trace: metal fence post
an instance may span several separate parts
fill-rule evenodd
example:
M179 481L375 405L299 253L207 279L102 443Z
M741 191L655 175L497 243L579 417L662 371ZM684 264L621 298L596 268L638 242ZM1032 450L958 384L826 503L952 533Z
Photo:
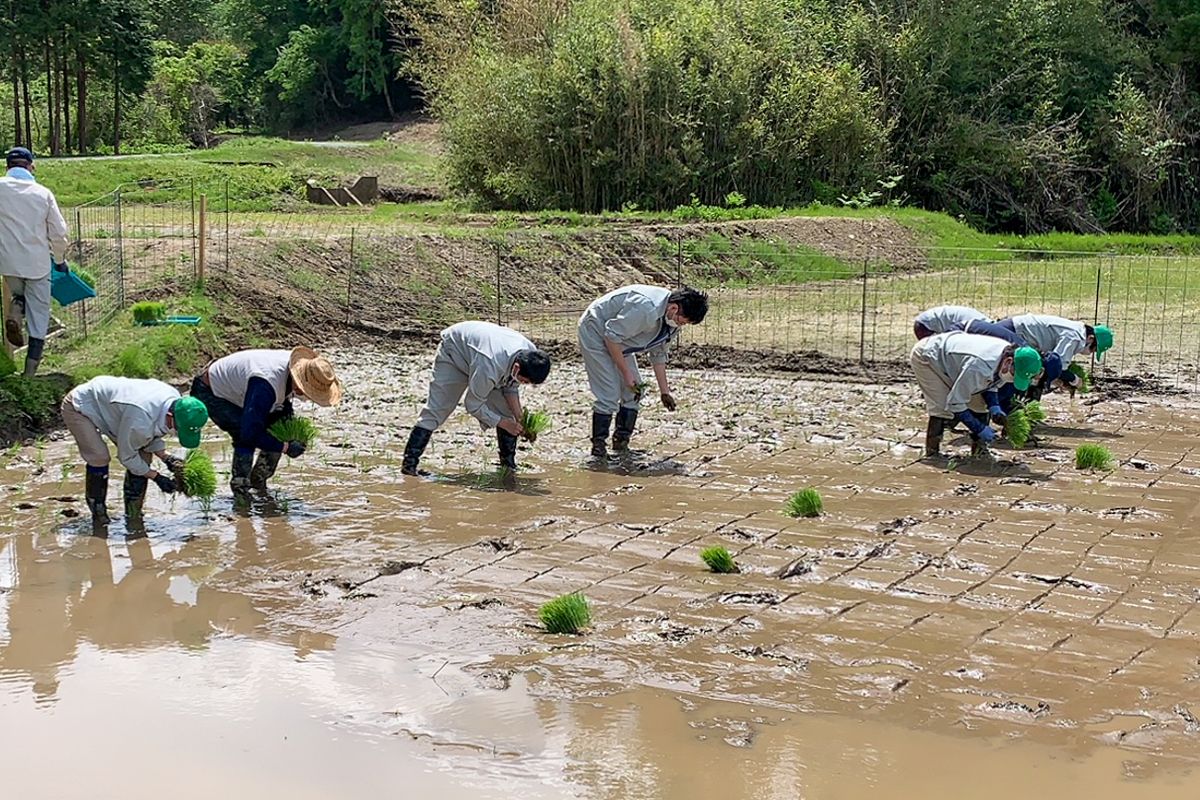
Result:
M191 225L191 234L193 249L193 269L195 269L195 264L198 256L197 249L198 248L196 222L196 207L195 180L193 177L190 181L190 195L191 215L190 219Z
M498 325L503 325L502 308L502 294L501 285L502 277L501 254L500 242L494 242L495 254L495 282L496 304L496 316Z
M867 310L868 277L869 261L864 256L861 285L860 339L859 356L860 365L865 365L865 345Z
M352 306L352 287L355 268L355 250L356 228L351 226L350 234L349 255L349 265L347 283L346 308L346 323L348 326L351 322Z
M115 220L115 235L117 247L118 293L118 307L123 309L126 305L126 295L123 241L122 198L119 187L116 191L114 212Z
M676 252L676 288L680 288L683 286L682 273L683 254L682 251L682 232L677 231Z
M1094 309L1094 324L1099 324L1099 309L1101 298L1102 275L1103 269L1103 256L1099 254L1096 258L1096 279Z
M229 180L227 177L224 182L224 212L225 232L224 255L224 271L227 276L229 271L230 237L230 216L229 193Z

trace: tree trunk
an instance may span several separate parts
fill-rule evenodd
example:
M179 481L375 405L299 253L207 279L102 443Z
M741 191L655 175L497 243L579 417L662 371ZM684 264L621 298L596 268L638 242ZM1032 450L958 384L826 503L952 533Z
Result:
M77 48L76 53L76 101L77 107L76 122L78 145L79 153L85 153L87 149L87 111L86 107L87 95L87 71L83 55Z
M119 54L119 45L114 51L114 70L113 85L114 107L114 122L113 131L114 155L120 155L121 105L120 69Z
M24 146L21 123L19 80L15 62L12 66L11 76L13 87L12 85L14 133L13 136L15 146Z
M57 84L54 78L50 53L51 49L51 39L48 35L44 42L44 63L46 79L48 121L49 127L49 148L53 156L60 155L59 124L57 114L58 107L56 93Z
M61 100L62 104L61 118L63 123L63 137L66 151L70 152L73 147L73 142L71 132L71 101L69 67L65 43L60 60L62 84Z
M26 146L32 149L33 145L33 140L31 120L31 103L29 89L27 61L23 46L19 52L20 67L25 131L24 136Z

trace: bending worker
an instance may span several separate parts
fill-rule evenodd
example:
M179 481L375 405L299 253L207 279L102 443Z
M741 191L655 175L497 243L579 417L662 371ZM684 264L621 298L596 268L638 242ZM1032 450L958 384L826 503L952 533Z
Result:
M290 350L247 350L228 355L213 362L192 381L191 394L205 403L216 425L231 436L234 449L230 485L236 500L249 500L250 488L266 494L268 480L273 477L283 454L296 459L304 454L306 445L298 441L281 442L267 431L275 421L293 417L292 398L305 398L320 406L336 406L342 397L342 387L330 362L308 347L301 346Z
M519 393L519 385L540 385L547 379L551 368L551 359L524 336L510 328L483 321L465 321L444 329L434 360L427 401L409 435L403 456L402 474L417 475L419 462L433 432L443 425L465 394L464 408L486 429L496 428L500 467L515 471L518 436L526 435L521 423L523 413Z
M1036 314L1023 314L1000 320L995 324L1013 331L1025 341L1042 352L1058 354L1064 369L1059 379L1072 391L1079 387L1083 379L1066 369L1078 354L1096 355L1097 360L1102 359L1103 354L1113 346L1114 338L1111 329L1104 325L1089 325L1052 315Z
M607 437L616 413L616 427L612 438L613 449L618 452L627 450L635 427L642 395L636 354L646 353L654 372L662 404L670 412L678 406L671 392L666 372L669 345L682 326L702 323L708 311L708 297L702 292L686 287L675 290L645 285L631 285L613 291L593 301L579 319L578 336L590 388L594 397L591 432L591 457L598 459L607 458Z
M141 526L148 481L152 480L164 493L173 494L179 487L176 481L152 468L152 457L156 455L177 476L183 465L182 460L167 453L163 436L175 430L182 446L189 449L199 446L202 428L208 419L208 411L201 401L192 397L183 397L172 387L159 381L99 376L75 388L61 401L62 416L86 464L85 494L94 527L101 528L109 523L106 501L108 486L110 453L101 435L106 436L117 445L118 459L126 469L123 491L127 529Z
M963 422L971 435L973 455L985 453L988 445L997 436L987 421L989 412L996 413L988 404L995 405L993 393L1010 382L1020 391L1026 390L1042 368L1041 357L1034 348L1017 346L998 338L961 332L953 332L926 337L915 345L910 356L910 362L924 397L929 417L925 441L925 456L938 456L944 430L955 420ZM984 393L990 393L985 401Z
M920 314L914 319L913 328L915 337L920 340L938 333L943 333L966 330L968 325L973 322L991 323L991 319L986 315L972 307L952 305L945 305L928 309Z
M0 181L0 275L7 284L11 295L9 307L4 309L5 336L14 347L24 346L26 329L29 337L23 374L28 378L35 374L42 357L50 319L51 267L66 271L65 255L69 240L67 226L52 192L35 181L33 152L18 146L6 154L7 173Z

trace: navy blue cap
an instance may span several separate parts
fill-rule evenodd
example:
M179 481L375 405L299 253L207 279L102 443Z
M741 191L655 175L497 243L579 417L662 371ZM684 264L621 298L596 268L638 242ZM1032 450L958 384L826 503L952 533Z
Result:
M1043 359L1044 378L1047 384L1059 378L1063 371L1063 364L1060 356L1056 353L1051 352L1045 355Z
M27 148L23 147L14 147L7 152L6 157L6 167L12 167L14 162L19 163L25 162L32 163L35 159L33 152Z

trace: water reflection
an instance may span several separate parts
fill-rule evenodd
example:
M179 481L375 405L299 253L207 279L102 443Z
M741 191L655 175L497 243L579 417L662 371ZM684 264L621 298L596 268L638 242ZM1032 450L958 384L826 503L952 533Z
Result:
M0 542L0 675L0 682L28 682L39 701L54 701L62 672L69 669L84 642L106 651L133 651L169 647L204 650L215 637L242 636L266 639L291 646L298 657L332 648L337 637L296 624L295 613L302 600L288 592L256 592L256 583L282 563L292 567L314 558L318 548L298 537L286 519L236 519L231 523L231 539L211 535L181 540L150 539L110 540L87 536L61 536L56 533L17 533Z

